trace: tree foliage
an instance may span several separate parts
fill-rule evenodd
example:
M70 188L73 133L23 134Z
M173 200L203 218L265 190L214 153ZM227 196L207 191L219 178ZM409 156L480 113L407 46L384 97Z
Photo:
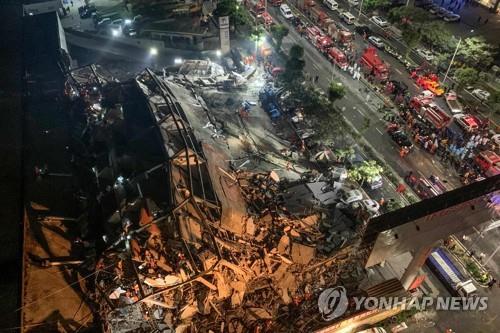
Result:
M480 37L472 37L462 40L457 53L458 56L462 58L464 62L470 66L476 67L479 66L483 68L490 66L496 53L495 47L487 43L484 38Z
M459 87L462 87L474 84L478 79L478 71L473 68L464 66L459 68L455 70L454 77L457 82Z
M343 98L344 97L346 92L343 84L339 82L331 82L328 89L328 100L332 103L339 99Z
M284 25L280 24L276 25L271 26L271 33L273 37L276 41L276 45L277 51L281 49L282 42L284 38L288 35L289 31L288 27Z
M363 8L364 9L369 10L373 10L379 8L383 8L388 7L391 3L391 1L389 0L365 0L362 2Z
M303 70L305 66L305 62L303 58L304 50L300 45L295 44L290 49L288 58L285 64L285 68L284 72L280 74L279 79L285 88L293 94L299 93L302 88L302 84L304 77Z
M415 8L411 7L401 6L402 7L397 7L390 10L388 16L388 20L392 23L399 25L417 25L425 23L430 21L429 17L428 12L420 8Z
M415 27L411 25L408 25L403 28L402 33L402 37L408 47L407 48L405 53L405 57L407 57L411 49L415 48L420 42L422 36L419 32Z
M383 167L379 165L376 161L372 160L364 161L359 165L353 168L348 171L348 178L361 183L366 181L371 182L381 175L383 171Z
M443 22L434 21L423 24L420 30L422 40L428 44L433 48L441 50L448 50L453 48L455 40Z
M221 0L217 2L217 6L213 14L217 17L225 16L229 16L231 23L236 26L250 23L250 18L244 8L238 4L236 0Z

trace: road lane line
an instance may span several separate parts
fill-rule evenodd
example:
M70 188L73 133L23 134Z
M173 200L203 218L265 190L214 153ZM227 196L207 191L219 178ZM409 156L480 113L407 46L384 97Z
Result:
M384 134L377 128L375 128L377 132L378 132L382 135Z

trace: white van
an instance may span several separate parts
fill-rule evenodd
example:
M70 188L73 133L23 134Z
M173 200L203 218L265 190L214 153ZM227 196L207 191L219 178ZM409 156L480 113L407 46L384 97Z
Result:
M351 23L352 25L355 21L355 17L349 12L343 12L341 16L344 22L345 22L350 25Z
M324 4L330 9L334 11L338 10L338 3L336 1L332 0L324 0Z
M292 19L294 16L291 10L287 4L284 4L280 5L280 11L283 17L288 20L288 19Z

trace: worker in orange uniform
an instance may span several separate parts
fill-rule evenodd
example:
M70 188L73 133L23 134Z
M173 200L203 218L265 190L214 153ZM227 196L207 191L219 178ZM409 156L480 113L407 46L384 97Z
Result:
M405 192L406 188L404 184L400 183L400 185L399 183L396 189L396 192L401 194Z

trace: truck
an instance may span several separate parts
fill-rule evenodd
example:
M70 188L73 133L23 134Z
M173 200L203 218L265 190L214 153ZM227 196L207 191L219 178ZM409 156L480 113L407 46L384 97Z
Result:
M352 33L351 32L338 27L335 23L330 25L329 25L327 29L328 33L336 42L337 43L342 46L345 46L352 42L354 38Z
M307 12L312 8L316 6L316 4L314 0L298 0L297 2L297 6L301 11L306 13Z
M336 65L341 69L346 71L348 67L348 63L346 55L339 49L335 47L332 47L328 50L327 55L328 59L335 65Z
M423 177L418 177L414 175L411 175L404 178L406 182L421 199L427 199L443 194L447 190L444 184L436 177L431 177L427 178Z
M246 5L249 9L252 14L253 15L257 18L259 18L265 11L265 5L263 1L261 0L249 0L245 2Z
M364 71L370 74L375 76L379 81L384 81L388 79L389 75L389 69L388 65L383 62L378 55L376 49L370 46L366 48L360 60L360 64Z
M315 41L314 44L314 45L321 53L326 54L327 54L329 49L332 47L333 43L332 39L328 36L324 35L319 35L321 36L317 36Z
M329 18L329 16L319 7L313 7L309 9L309 16L314 23L321 25L323 21Z
M465 279L464 277L442 248L435 248L430 254L426 262L427 265L430 269L439 279L452 294L461 297L471 297L477 292L477 288L470 279Z
M495 152L491 151L482 151L475 157L474 161L481 171L486 177L491 177L500 174L500 157Z
M450 110L453 114L459 114L463 112L463 108L461 104L458 100L458 98L457 94L453 91L449 91L449 92L445 94L445 100Z
M315 43L317 38L323 35L322 30L315 26L309 26L305 29L305 33L306 39L307 39L313 43Z
M448 126L452 122L453 118L451 117L435 103L430 103L430 104L423 106L420 108L415 110L420 117L435 128L439 130L444 128Z

